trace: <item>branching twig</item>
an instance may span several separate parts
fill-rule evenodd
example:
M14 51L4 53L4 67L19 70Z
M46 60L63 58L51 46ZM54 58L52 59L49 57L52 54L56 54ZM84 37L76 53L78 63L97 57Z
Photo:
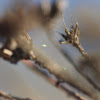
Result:
M63 44L71 44L79 50L83 57L84 56L85 58L89 58L89 57L87 53L84 49L79 42L79 36L80 32L79 31L78 22L76 21L75 25L72 25L70 31L68 30L65 24L64 19L62 14L62 17L65 28L65 31L66 35L62 34L61 33L62 37L66 40L64 41L61 40L60 43Z
M89 57L87 53L84 49L79 42L79 36L80 32L79 31L78 22L76 21L75 25L72 25L70 31L68 30L65 24L64 18L62 13L62 15L63 22L65 29L66 35L62 34L61 33L62 37L66 40L64 41L61 40L60 43L63 44L71 44L77 48L85 59L86 59L86 60L89 64L89 60L90 61L93 59ZM99 87L87 76L81 71L79 70L75 64L71 61L77 71L91 84L92 84L92 86L98 90L99 91L100 91L100 87ZM92 66L95 64L91 65Z

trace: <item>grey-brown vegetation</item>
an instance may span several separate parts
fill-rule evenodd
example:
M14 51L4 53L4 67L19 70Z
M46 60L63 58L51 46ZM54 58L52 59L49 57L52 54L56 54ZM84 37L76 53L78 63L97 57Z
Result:
M98 61L95 57L91 57L86 51L83 47L80 42L80 37L79 37L81 32L77 21L68 29L65 23L64 19L63 14L59 5L60 2L61 4L61 1L55 0L52 4L51 2L51 7L47 9L46 6L49 3L43 4L45 3L40 3L40 5L30 4L27 3L27 1L23 3L24 2L14 1L9 11L5 12L4 16L0 18L0 42L4 44L3 45L0 49L0 55L3 59L15 64L18 62L23 60L30 60L34 62L35 67L34 69L32 64L31 67L31 70L35 70L40 74L41 74L51 83L49 78L53 79L54 86L61 89L62 90L74 100L100 100L100 86L98 86L96 82L99 79L100 71L98 67L99 66ZM70 44L77 49L78 49L79 53L81 53L82 57L80 57L80 62L79 60L77 65L69 58L71 57L66 56L65 59L70 59L70 66L63 67L62 64L59 64L55 62L51 59L47 55L37 48L35 44L33 43L31 38L28 33L28 32L36 27L40 27L49 32L46 34L50 34L51 28L54 29L51 25L52 22L58 20L61 16L62 14L62 21L64 25L65 30L65 34L61 33L59 34L62 36L63 40L62 39L57 43L63 44L67 46L67 44ZM18 97L19 98L9 95L8 95L2 92L0 92L0 100L32 100L27 98L25 99ZM90 77L83 71L87 68L92 68L94 74L95 72L98 77L97 76L96 81ZM26 67L30 67L26 62L27 61L23 62L28 66ZM49 76L51 75L55 76L55 80L54 78ZM63 54L64 54L62 50L60 49ZM70 89L68 87L69 85ZM42 70L47 70L45 71Z

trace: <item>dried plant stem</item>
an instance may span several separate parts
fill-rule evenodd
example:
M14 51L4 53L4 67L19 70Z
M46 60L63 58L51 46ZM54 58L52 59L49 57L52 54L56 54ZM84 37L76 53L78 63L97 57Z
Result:
M78 22L76 21L75 25L72 25L70 31L68 29L65 24L64 18L62 13L62 18L65 29L65 31L66 35L62 34L61 33L62 37L66 40L64 41L60 41L61 44L71 44L75 47L77 48L84 58L88 59L89 57L87 53L82 46L79 41L79 36L80 32L79 31Z
M54 85L58 82L58 80L54 79L50 76L51 74L48 74L48 72L45 72L45 71L41 71L41 69L36 66L36 65L33 65L32 63L30 64L30 62L27 61L23 61L25 65L26 64L28 68L31 68L31 70L33 70L40 74L40 76L43 76L44 78L46 78L47 81L49 81L52 84L53 83L54 86L56 86L57 88L62 89L69 96L72 98L76 100L88 100L80 95L80 94L77 93L72 91L73 91L64 86L63 84L59 84L59 86ZM52 81L51 81L52 78ZM52 81L53 81L53 82Z
M27 98L23 99L25 98L16 97L9 95L1 91L0 92L0 100L33 100L31 99Z
M77 89L81 92L85 94L90 97L94 96L92 94L94 93L95 96L95 93L97 91L95 87L94 89L93 83L92 85L91 82L88 81L87 78L84 78L83 75L81 75L79 71L77 72L76 70L76 74L76 75L72 75L68 73L70 72L66 69L65 71L60 65L57 64L49 58L42 52L35 47L35 45L33 45L34 55L35 53L36 57L37 58L33 59L37 65L43 68L47 69L47 70L58 78L58 80L62 80L61 81L66 83ZM79 76L79 78L76 77L76 76L78 72ZM72 68L72 70L75 71L75 70L73 70L75 68ZM85 89L84 87L85 85ZM96 91L94 92L92 91Z
M78 68L79 66L75 64L69 55L63 51L63 49L57 44L53 38L53 35L52 37L48 36L51 42L53 42L53 43L56 47L63 55L73 66L80 74L81 75L90 83L93 87L99 91L100 91L100 87L96 85L94 81L92 80L90 79L92 78L90 78L86 75ZM78 44L78 46L77 45L77 42L76 45L77 46L76 48L79 48L80 53L82 53L83 57L87 59L88 61L90 59L87 53L81 45L82 44ZM66 41L62 41L63 44L67 44ZM83 65L83 67L84 67L84 66Z
M63 15L61 12L63 23L65 28L65 32L67 32L70 36L70 32L69 32L64 20Z
M80 43L75 42L74 45L79 51L82 55L84 58L89 59L89 57L87 53L84 49Z

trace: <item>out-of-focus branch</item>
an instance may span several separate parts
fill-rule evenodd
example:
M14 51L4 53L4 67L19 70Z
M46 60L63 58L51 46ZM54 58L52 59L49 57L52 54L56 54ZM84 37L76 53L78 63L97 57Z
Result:
M44 29L48 29L48 28L57 16L61 10L62 6L60 6L62 2L59 0L54 0L54 2L50 1L51 2L42 2L44 1L39 2L39 5L31 1L28 1L32 3L31 4L29 3L25 0L15 0L11 6L11 7L10 11L6 12L5 12L4 16L0 18L0 43L1 43L3 39L5 41L3 45L3 46L0 51L1 55L0 56L9 61L13 63L17 63L19 60L24 59L29 59L31 53L33 53L32 48L32 41L30 37L27 33L27 31L29 31L34 28L38 26L44 27ZM43 9L46 7L47 7L47 9ZM48 5L50 6L47 6Z
M40 74L40 76L44 76L42 77L46 78L46 80L50 82L52 84L58 88L63 90L67 95L74 99L79 100L88 100L86 99L79 94L75 92L74 92L66 87L62 84L59 84L59 86L56 86L56 85L58 81L58 80L52 77L51 74L46 71L43 71L42 67L41 69L37 66L35 65L37 64L33 64L33 63L29 61L23 60L24 64L26 64L29 69L30 67L32 71L33 70Z
M94 92L98 91L94 88L93 88L92 84L88 83L87 79L84 79L83 75L82 77L81 74L77 72L78 71L73 70L75 68L72 68L74 74L74 71L75 71L76 75L69 73L69 70L66 69L65 71L62 67L62 66L59 65L54 62L44 54L42 53L41 52L41 51L36 48L34 44L33 47L33 49L36 56L35 60L34 58L35 63L41 67L45 68L51 73L57 77L58 79L59 80L68 84L77 89L81 92L82 92L87 95L94 98L97 93L96 94L92 91L96 91ZM78 78L77 75L77 74L79 74ZM99 98L98 96L95 98ZM84 87L85 85L85 89ZM95 95L92 95L93 94Z
M33 99L25 98L15 97L7 94L1 91L0 92L0 100L31 100Z
M67 67L66 70L64 70L63 66L56 64L54 61L51 60L52 60L38 49L35 45L34 43L32 48L34 53L34 56L32 52L30 55L28 55L30 57L26 59L30 59L36 62L35 62L37 65L48 70L48 71L54 75L58 78L58 80L67 83L81 92L82 92L87 95L86 95L94 98L94 97L97 93L96 93L97 91L94 89L93 86L91 86L91 84L88 83L88 81L84 79L80 74L80 73L79 73L76 70L70 66L72 71L73 70L74 73L75 73L75 75L73 73L70 72L69 74L69 70L67 70ZM22 59L26 58L26 52L22 50L21 50L21 48L20 49L15 49L15 51L12 52L12 54L10 52L9 50L7 51L7 48L5 52L5 49L3 49L4 50L3 52L5 53L8 54L9 57L7 59L10 60L10 57L11 57L12 59L16 59L17 56L17 61L21 60ZM11 54L12 55L13 54L13 56L9 56ZM24 54L23 56L20 56L20 55ZM24 39L26 38L24 37ZM93 93L94 95L92 95ZM21 52L21 53L18 53ZM21 57L23 57L21 58ZM86 86L84 87L84 86ZM30 40L30 39L29 40ZM20 50L21 50L21 51ZM25 56L25 57L24 56ZM13 58L12 57L13 57ZM69 69L69 68L68 68ZM98 97L98 96L97 96Z
M65 70L64 67L61 65L59 65L52 60L42 52L38 49L36 47L32 42L28 34L26 32L28 24L29 26L29 21L31 24L32 19L38 16L39 15L35 16L35 14L31 16L28 15L33 14L33 10L35 9L29 9L29 12L23 12L23 10L24 9L20 10L18 8L17 14L16 12L7 14L10 16L5 16L1 22L0 23L0 35L1 37L4 36L7 38L8 36L6 43L1 50L1 57L2 57L11 62L15 63L21 60L22 59L27 59L32 60L39 66L46 69L51 73L57 77L59 81L61 81L67 83L81 92L92 98L96 100L100 100L100 97L98 91L85 79L84 78L80 73L76 71L74 67L70 66L69 67L66 65L67 68ZM72 32L69 33L68 30L66 31L68 36L68 38L66 38L67 42L71 43L76 47L77 47L82 54L85 58L88 58L87 54L84 50L79 43L78 36L78 25L76 22L76 25L72 27ZM45 16L47 19L48 21L48 16L46 16L42 14L42 20ZM34 12L40 11L38 11L39 9ZM23 31L24 29L25 27L25 31ZM67 37L65 36L61 35L64 37ZM26 10L24 10L24 11L28 11ZM9 23L9 24L6 23L10 22ZM22 20L19 19L21 18ZM39 14L41 14L40 12ZM33 53L34 51L34 55ZM29 20L26 20L27 19ZM44 21L43 22L44 24ZM27 26L24 26L25 25Z

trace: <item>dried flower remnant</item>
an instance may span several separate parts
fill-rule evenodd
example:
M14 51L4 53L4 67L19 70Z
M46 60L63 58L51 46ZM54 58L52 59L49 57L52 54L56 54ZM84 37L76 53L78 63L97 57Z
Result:
M78 49L80 53L81 53L83 57L88 58L89 58L88 54L87 53L81 45L79 41L79 35L80 35L78 23L76 20L76 22L73 26L72 24L70 31L68 29L65 24L64 19L62 14L63 24L64 22L65 31L66 35L62 34L60 35L66 40L64 41L60 40L60 44L71 44Z

